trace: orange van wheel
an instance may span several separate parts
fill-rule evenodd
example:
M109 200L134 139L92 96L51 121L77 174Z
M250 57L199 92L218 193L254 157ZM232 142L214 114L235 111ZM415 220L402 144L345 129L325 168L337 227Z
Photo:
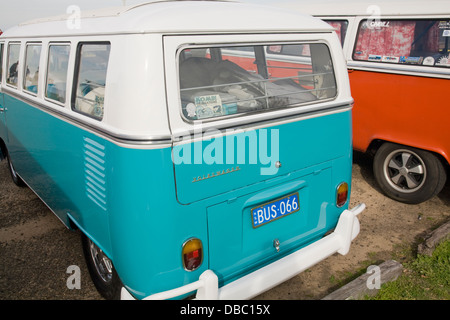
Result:
M377 151L374 158L373 170L377 182L385 194L392 199L402 202L411 204L415 204L423 202L431 198L439 193L445 185L446 177L445 168L439 159L433 154L427 151L406 146L390 143L384 143Z

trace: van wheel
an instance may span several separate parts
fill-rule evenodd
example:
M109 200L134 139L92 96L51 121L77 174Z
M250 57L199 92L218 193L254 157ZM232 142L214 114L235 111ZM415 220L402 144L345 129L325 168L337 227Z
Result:
M13 165L8 151L6 149L6 156L8 164L8 166L12 179L14 183L15 184L20 187L24 187L25 185L24 181L20 178L15 170Z
M377 182L386 195L395 200L411 204L416 204L430 199L441 191L446 181L446 174L444 166L438 158L430 152L410 147L389 143L384 143L378 150L375 155L373 168L375 177Z
M120 298L121 289L123 285L118 275L113 266L112 262L96 244L82 233L82 240L83 250L88 269L92 280L99 293L106 299L111 300L116 300Z

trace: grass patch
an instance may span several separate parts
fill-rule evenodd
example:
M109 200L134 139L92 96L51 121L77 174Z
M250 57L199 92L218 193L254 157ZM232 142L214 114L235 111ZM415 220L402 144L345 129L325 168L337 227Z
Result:
M408 262L403 263L404 273L395 281L384 284L381 288L376 296L366 298L372 300L450 300L450 240L447 240L438 245L431 256L419 255L414 259Z

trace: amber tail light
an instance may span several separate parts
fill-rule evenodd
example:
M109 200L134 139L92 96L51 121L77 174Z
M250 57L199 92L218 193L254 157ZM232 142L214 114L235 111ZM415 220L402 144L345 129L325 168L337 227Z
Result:
M339 207L341 207L347 202L348 198L348 189L349 191L348 185L346 182L342 182L337 188L336 195L336 205Z
M203 251L201 239L193 238L187 241L183 244L182 253L182 257L183 265L184 269L188 271L192 271L196 269L201 265L203 258Z

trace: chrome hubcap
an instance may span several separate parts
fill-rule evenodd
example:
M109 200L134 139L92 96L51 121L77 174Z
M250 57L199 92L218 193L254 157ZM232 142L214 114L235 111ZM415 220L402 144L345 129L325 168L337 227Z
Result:
M401 192L411 193L421 188L425 181L426 175L426 167L421 158L414 152L404 149L406 150L397 150L391 153L386 157L383 168L385 177L389 184L395 189Z
M111 260L105 255L103 251L90 240L89 239L89 244L91 256L98 274L104 282L108 282L111 281L113 275L112 271L113 269Z

